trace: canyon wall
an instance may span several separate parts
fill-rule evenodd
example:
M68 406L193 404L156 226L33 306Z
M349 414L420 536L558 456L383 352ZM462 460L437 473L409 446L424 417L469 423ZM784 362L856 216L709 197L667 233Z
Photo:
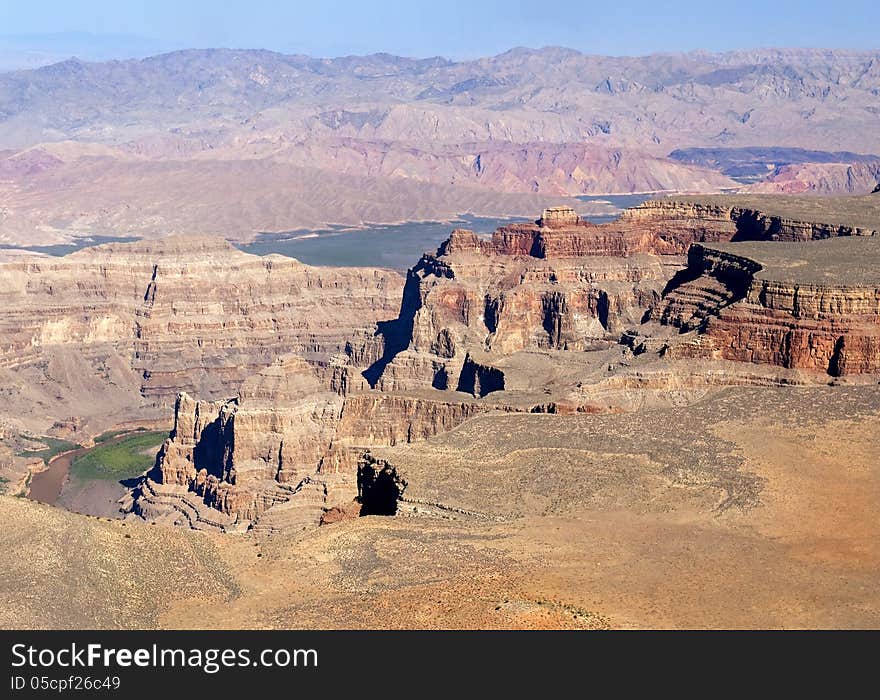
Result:
M345 508L357 495L356 466L360 456L367 448L415 442L448 430L477 413L491 410L491 406L479 405L463 396L455 399L439 395L390 395L377 392L341 394L328 390L315 368L296 356L283 358L245 382L237 398L221 402L198 401L182 393L176 403L174 428L157 457L155 467L132 492L126 507L132 514L146 519L201 528L277 530L317 525L333 507Z
M716 243L756 241L804 242L844 236L873 236L877 226L833 213L825 220L810 212L802 218L786 211L765 213L746 200L720 197L655 200L625 211L617 221L600 225L580 220L574 211L564 208L548 209L538 221L501 227L488 237L457 229L434 255L425 255L408 274L400 318L383 328L384 354L366 374L373 387L387 392L417 388L457 389L481 396L506 386L497 359L528 349L582 351L617 343L623 333L652 318L685 331L702 329L707 316L745 295L751 276L761 265L741 261L733 263L719 253L710 258L699 252ZM731 359L762 358L761 353L722 354ZM788 368L799 363L773 362ZM673 295L666 294L669 284L676 288ZM687 270L682 256L691 255Z
M13 414L43 413L41 403L55 402L48 412L53 417L95 414L104 403L108 416L122 406L169 405L179 391L196 392L202 399L233 396L244 380L282 355L296 353L326 367L334 354L341 352L357 329L394 316L398 311L403 280L395 272L362 268L313 268L286 257L274 255L259 257L238 251L221 239L167 238L162 240L97 246L60 258L31 256L0 264L0 366ZM34 394L43 387L54 392L50 399Z
M548 208L538 221L501 227L488 237L458 228L433 254L427 254L407 273L397 317L351 333L330 358L317 362L299 347L241 383L235 399L220 401L179 396L174 427L151 472L132 493L127 508L132 515L156 521L232 530L251 528L273 531L309 527L358 513L389 513L404 487L381 462L363 455L371 449L430 440L481 413L496 412L599 414L633 411L646 406L686 404L711 387L739 384L758 386L827 382L829 376L880 374L880 280L876 275L880 238L858 219L811 219L711 201L666 200L631 209L616 222L600 225L582 221L571 208Z
M655 313L659 321L685 331L698 330L699 334L669 351L672 357L718 358L820 372L835 376L880 372L880 277L873 270L880 257L879 240L874 237L866 240L840 239L812 243L789 252L784 265L779 264L780 247L792 244L754 244L713 248L710 244L694 245L689 256L689 266L681 282L669 291Z
M563 208L548 209L538 221L502 227L486 238L467 230L455 230L434 255L425 255L408 274L400 318L383 328L384 354L366 374L373 387L386 392L418 388L457 389L480 396L504 387L503 377L492 365L493 360L530 349L580 352L615 344L624 330L640 324L647 313L658 303L667 281L683 268L683 255L694 241L730 240L737 233L736 225L724 211L666 202L663 206L641 207L627 211L618 221L599 225L580 220L574 210Z
M679 237L683 243L737 240L807 241L839 236L870 236L880 234L880 221L877 216L879 203L874 197L861 197L826 199L801 197L797 198L768 195L749 197L729 195L650 200L623 213L620 222L641 222L666 229L670 222L675 222L675 228L694 233L692 241ZM669 234L658 233L662 240Z

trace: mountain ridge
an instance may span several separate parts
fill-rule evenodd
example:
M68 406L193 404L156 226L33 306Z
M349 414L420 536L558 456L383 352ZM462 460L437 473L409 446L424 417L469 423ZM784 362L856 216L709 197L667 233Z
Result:
M636 58L595 56L550 46L543 49L513 49L499 55L463 61L378 54L327 59L262 50L187 49L145 58L95 63L72 59L34 70L0 73L0 151L9 151L0 162L0 195L5 200L0 239L15 245L59 242L83 235L157 235L190 230L246 238L255 231L449 217L471 210L504 217L560 203L552 198L629 192L714 192L736 188L744 181L780 177L777 168L815 156L821 162L880 152L880 51L789 49L654 55ZM871 191L869 177L825 176L825 168L801 167L809 182L783 186L821 193ZM341 177L369 178L363 185L375 198L338 184ZM512 194L551 198L540 202L509 199ZM687 156L703 148L721 157ZM312 170L318 173L307 186L300 181ZM28 150L37 147L50 151L50 158ZM250 199L231 205L244 191ZM94 154L107 159L96 168Z

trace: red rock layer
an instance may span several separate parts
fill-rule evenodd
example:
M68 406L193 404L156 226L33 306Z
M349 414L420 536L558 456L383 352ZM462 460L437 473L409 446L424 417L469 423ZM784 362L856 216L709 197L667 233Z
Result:
M659 321L687 330L698 329L701 334L692 341L676 346L670 351L673 356L709 357L776 365L789 368L823 372L836 376L880 372L880 284L811 283L773 280L758 277L762 265L754 260L704 246L695 246L688 261L691 278L670 291L656 313Z

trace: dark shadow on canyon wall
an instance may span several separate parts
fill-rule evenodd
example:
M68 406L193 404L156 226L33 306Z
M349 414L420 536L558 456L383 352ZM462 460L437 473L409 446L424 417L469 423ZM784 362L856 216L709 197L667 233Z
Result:
M383 355L361 374L374 389L385 368L397 355L408 347L411 339L415 314L421 308L420 279L418 272L425 267L426 258L423 257L417 265L409 270L403 292L400 311L397 319L379 322L377 326L376 335L383 336Z

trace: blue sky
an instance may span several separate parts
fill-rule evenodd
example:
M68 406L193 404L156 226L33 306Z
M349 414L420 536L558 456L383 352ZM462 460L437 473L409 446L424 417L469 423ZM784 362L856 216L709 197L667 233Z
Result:
M411 56L475 57L498 53L515 46L563 45L594 54L639 55L658 51L717 50L774 46L803 46L880 49L877 2L864 0L794 2L789 0L669 1L483 0L384 1L312 0L303 3L280 0L151 0L147 2L120 0L0 0L0 34L9 35L81 31L96 34L135 35L159 40L158 45L169 47L218 47L262 48L324 56L370 53L380 51Z

